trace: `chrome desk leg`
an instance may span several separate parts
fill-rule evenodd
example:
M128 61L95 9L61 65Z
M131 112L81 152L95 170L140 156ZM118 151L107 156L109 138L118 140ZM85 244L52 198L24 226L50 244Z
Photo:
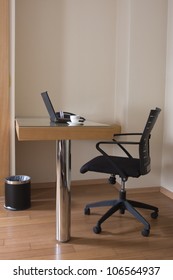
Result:
M70 235L71 213L71 195L70 191L71 175L71 141L69 140L57 140L56 143L56 170L57 174L56 191L56 239L61 242L66 242L70 239Z

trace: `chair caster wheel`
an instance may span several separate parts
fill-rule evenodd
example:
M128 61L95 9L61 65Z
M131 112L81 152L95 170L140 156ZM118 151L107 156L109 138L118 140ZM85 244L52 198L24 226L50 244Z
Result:
M87 206L84 210L84 214L86 215L90 215L90 208L87 208Z
M143 229L141 232L142 235L146 237L149 236L150 232L150 230L148 229Z
M119 212L121 213L119 214L124 214L125 213L125 209L124 208L120 208Z
M151 216L154 220L155 219L158 217L158 212L153 212L152 214L151 212Z
M115 175L111 175L108 180L110 184L116 184L116 179Z
M101 231L101 227L99 226L95 226L94 228L93 226L93 231L94 233L99 234Z

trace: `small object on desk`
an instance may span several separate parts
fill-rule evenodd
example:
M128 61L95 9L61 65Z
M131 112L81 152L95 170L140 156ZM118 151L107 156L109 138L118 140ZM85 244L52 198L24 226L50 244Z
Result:
M70 125L82 125L85 120L84 118L83 118L79 115L71 115L70 118L70 122L67 123Z
M62 111L59 112L60 118L62 118L63 120L64 116L64 112Z
M78 115L71 115L70 118L71 123L78 123L80 119L80 116Z
M83 120L81 123L81 121L75 122L70 122L70 121L67 123L71 126L80 126L84 124Z

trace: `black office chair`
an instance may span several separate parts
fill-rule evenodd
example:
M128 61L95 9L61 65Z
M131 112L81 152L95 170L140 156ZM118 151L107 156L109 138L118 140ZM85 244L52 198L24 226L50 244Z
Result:
M152 130L159 114L161 110L159 107L155 109L150 111L150 113L144 129L142 133L129 133L115 134L113 141L104 141L96 143L96 148L102 155L96 157L91 160L82 166L80 170L81 173L86 173L87 171L91 171L103 173L110 174L109 182L112 184L116 184L116 174L121 178L121 187L119 193L119 199L117 200L103 201L87 204L84 211L86 215L90 215L90 208L106 206L112 206L99 220L93 230L97 234L101 232L101 224L107 219L114 213L119 210L121 214L124 214L126 210L130 212L134 217L144 225L144 228L141 232L143 236L148 236L150 232L150 224L146 220L135 208L142 208L152 210L151 217L154 219L156 219L158 215L158 208L144 203L126 199L126 194L125 183L129 177L133 177L137 178L150 172L150 157L149 142ZM126 155L125 157L108 155L100 146L105 144L108 145L112 144L120 147ZM139 157L135 158L128 152L124 145L138 145L139 151ZM139 141L124 141L116 140L115 137L120 138L123 136L138 136L140 137Z

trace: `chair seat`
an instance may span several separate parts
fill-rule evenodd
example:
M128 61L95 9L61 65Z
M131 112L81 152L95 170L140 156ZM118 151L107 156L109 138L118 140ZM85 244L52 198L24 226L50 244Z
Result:
M89 161L81 167L80 171L81 173L85 173L88 171L98 172L103 173L112 174L116 175L119 174L118 170L115 169L117 168L110 164L110 162L106 157L102 156L98 156ZM124 173L127 177L138 177L141 175L140 170L140 163L139 159L133 158L121 157L113 156L109 156L109 157Z

